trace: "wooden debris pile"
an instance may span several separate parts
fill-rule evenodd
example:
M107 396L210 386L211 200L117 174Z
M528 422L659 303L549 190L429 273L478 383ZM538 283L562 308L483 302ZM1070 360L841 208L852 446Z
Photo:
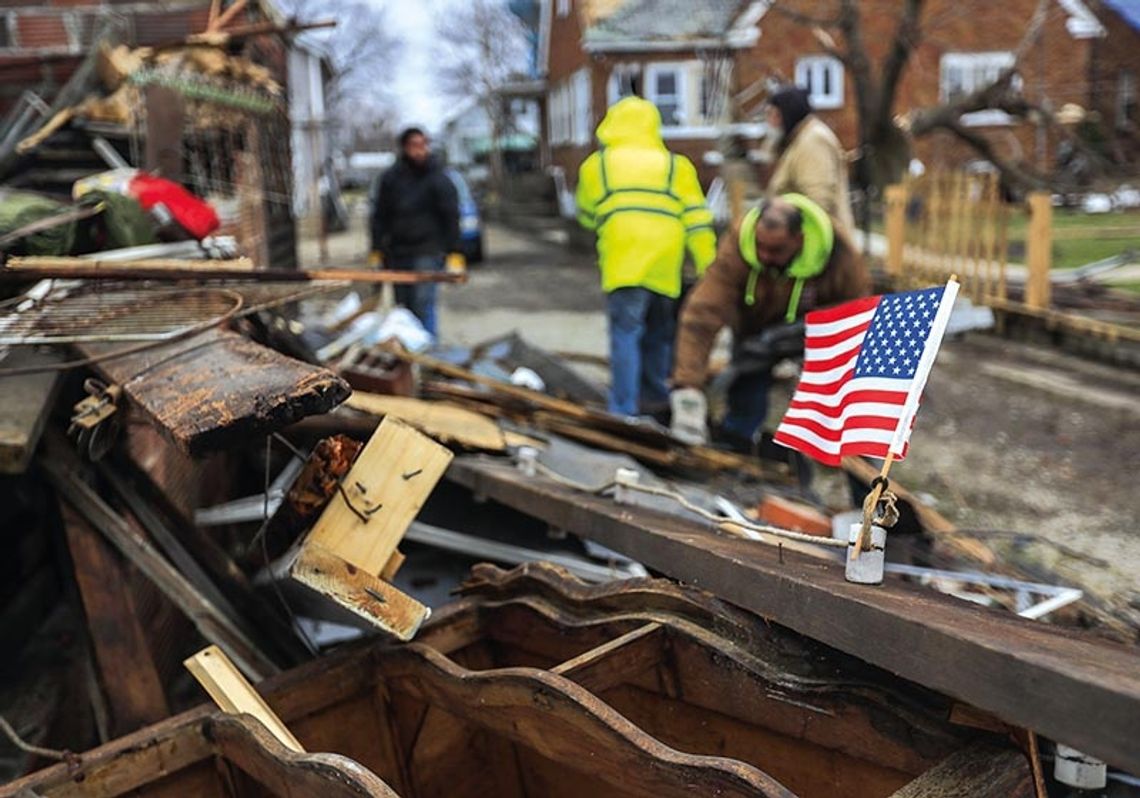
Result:
M11 654L0 707L21 747L0 748L6 776L23 776L0 795L217 795L222 796L625 795L894 796L937 794L949 784L980 797L1043 795L1037 732L1120 766L1140 769L1133 747L1140 687L1128 650L1083 634L979 608L893 577L879 589L846 584L831 539L758 526L722 494L731 480L746 494L793 495L788 469L712 448L684 446L656 423L628 423L596 408L599 391L561 361L512 338L466 352L423 354L354 334L352 318L284 317L282 307L311 301L313 287L247 280L178 285L187 308L198 291L227 296L175 331L148 328L164 282L48 284L6 306L0 327L50 335L51 347L14 345L0 362L0 393L20 400L0 406L0 528L11 553L0 641ZM637 472L639 493L620 496L613 482L618 469ZM721 535L718 511L746 534ZM1052 692L1054 702L1030 701L1034 684ZM34 714L18 696L45 694Z

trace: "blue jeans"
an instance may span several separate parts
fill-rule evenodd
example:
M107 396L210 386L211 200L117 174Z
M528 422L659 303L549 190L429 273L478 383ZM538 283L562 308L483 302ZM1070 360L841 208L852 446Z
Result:
M607 295L607 312L609 327L611 372L611 385L608 408L611 413L626 416L636 416L641 410L666 405L669 395L667 381L672 367L673 349L676 327L675 300L644 288L629 287L614 290Z
M753 440L767 417L771 374L770 369L741 375L734 380L727 392L727 413L721 425L722 429L736 437L747 440Z
M395 296L397 303L409 309L420 321L428 332L438 339L438 326L436 309L437 283L419 283L395 286ZM443 271L445 258L441 255L418 255L398 258L393 257L388 265L390 269L420 272L428 272Z

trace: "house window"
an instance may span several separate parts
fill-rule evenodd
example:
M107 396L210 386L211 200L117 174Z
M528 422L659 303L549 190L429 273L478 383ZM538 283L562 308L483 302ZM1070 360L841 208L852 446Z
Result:
M12 43L9 31L9 26L7 14L0 14L0 48L7 48L12 46Z
M1014 64L1015 58L1013 52L993 52L965 53L947 53L942 56L940 66L940 97L943 102L954 102L994 83L1003 72ZM963 115L962 120L967 125L1009 124L1010 120L1008 114L998 110L986 110ZM1020 78L1015 76L1013 86L1020 89Z
M564 84L558 83L552 89L549 96L549 137L551 145L561 145L566 139L566 132L567 120L566 107L564 102L566 93Z
M823 110L841 108L844 101L844 68L842 62L832 56L809 56L798 59L795 66L795 84L807 91L813 108Z
M1116 125L1121 128L1126 127L1136 118L1137 102L1137 95L1136 74L1130 70L1122 70L1118 75L1117 84L1116 107Z
M680 66L662 65L651 65L647 71L647 98L656 105L661 115L663 127L680 127L686 123L684 72Z
M557 17L564 17L568 16L571 8L571 0L557 0Z
M640 96L640 64L624 64L615 66L611 72L607 86L607 104L611 105L628 96Z

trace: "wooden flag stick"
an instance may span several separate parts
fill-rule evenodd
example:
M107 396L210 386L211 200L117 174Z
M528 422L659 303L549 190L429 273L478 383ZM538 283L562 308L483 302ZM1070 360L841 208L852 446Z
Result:
M851 561L857 559L861 552L870 546L870 531L874 510L887 484L888 475L895 458L894 452L888 452L877 481L868 499L864 502L863 515L861 530L850 556Z

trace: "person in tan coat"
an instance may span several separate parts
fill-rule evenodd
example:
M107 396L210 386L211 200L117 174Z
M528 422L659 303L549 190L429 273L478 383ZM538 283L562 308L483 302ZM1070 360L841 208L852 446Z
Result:
M855 229L850 201L847 163L840 143L833 131L814 114L806 91L794 86L778 90L769 100L767 124L779 132L777 147L778 157L766 190L768 197L796 193L806 196L824 209L849 233Z
M707 404L702 389L708 378L708 359L720 329L730 327L735 338L734 365L752 355L754 368L736 368L737 377L728 390L728 412L719 431L723 442L749 452L767 415L771 368L779 357L802 354L803 337L802 317L806 312L870 294L872 287L870 273L846 232L820 206L802 195L789 194L766 201L752 210L719 241L716 259L686 298L680 316L671 392L672 431L678 438L696 443L708 439ZM748 345L760 339L761 347Z

